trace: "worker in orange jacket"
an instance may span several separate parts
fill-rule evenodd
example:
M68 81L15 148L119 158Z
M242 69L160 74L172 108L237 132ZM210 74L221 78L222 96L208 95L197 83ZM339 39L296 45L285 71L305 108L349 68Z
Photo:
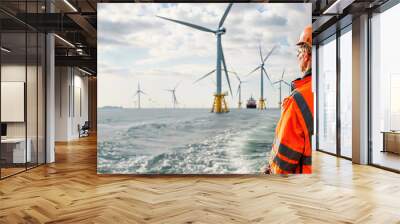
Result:
M308 174L312 173L312 146L311 137L313 133L313 99L311 74L312 54L312 29L311 25L304 29L297 44L298 48L297 58L299 62L299 66L302 72L302 77L297 79L292 82L292 90L291 95L286 98L282 104L282 108L281 117L277 125L275 133L275 138L272 146L271 155L267 166L264 171L267 174Z

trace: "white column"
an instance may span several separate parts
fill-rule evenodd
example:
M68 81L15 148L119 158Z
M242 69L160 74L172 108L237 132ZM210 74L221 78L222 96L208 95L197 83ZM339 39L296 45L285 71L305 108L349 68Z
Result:
M359 164L368 164L368 15L365 14L353 19L352 28L352 74L353 72L352 81L352 93L353 97L352 104L352 162Z
M55 162L55 146L54 142L55 130L55 45L54 34L50 33L46 35L46 163L50 163ZM50 1L46 1L46 12L54 12L54 6Z
M55 127L55 68L55 57L54 50L55 46L54 41L54 34L47 34L46 39L46 59L47 63L46 72L46 115L46 157L46 163L51 163L55 161L55 147L54 143Z

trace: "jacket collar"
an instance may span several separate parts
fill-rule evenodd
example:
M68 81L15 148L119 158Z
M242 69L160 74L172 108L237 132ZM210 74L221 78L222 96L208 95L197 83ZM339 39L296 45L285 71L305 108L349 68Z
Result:
M306 78L307 76L311 76L312 73L311 68L309 69L305 72L304 73L302 79Z
M291 82L291 91L292 91L298 88L306 83L309 83L307 82L311 81L311 75L312 73L311 69L310 69L305 72L304 72L302 77L296 79Z

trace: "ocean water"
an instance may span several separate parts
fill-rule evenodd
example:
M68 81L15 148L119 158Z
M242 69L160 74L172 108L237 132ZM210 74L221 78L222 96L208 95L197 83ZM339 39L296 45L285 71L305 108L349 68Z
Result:
M260 169L266 164L273 140L275 127L280 115L280 109L268 109L264 111L244 109L232 109L229 113L223 114L210 113L208 109L136 109L114 108L98 108L98 173L107 174L246 174L259 173Z

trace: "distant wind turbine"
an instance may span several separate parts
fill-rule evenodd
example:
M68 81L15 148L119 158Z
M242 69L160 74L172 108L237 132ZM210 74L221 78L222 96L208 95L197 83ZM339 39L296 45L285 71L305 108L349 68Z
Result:
M264 95L264 78L263 74L265 74L265 75L270 82L271 83L272 83L270 78L267 73L267 72L264 67L265 65L266 60L267 60L276 48L276 46L273 47L268 54L264 58L262 54L261 45L259 45L259 51L261 64L253 70L247 75L249 75L258 70L260 70L260 91L259 108L260 110L264 110L266 107Z
M210 75L216 71L216 92L214 95L214 99L213 106L211 111L213 112L220 113L229 112L225 99L225 93L222 93L222 86L221 73L222 71L221 66L221 62L225 70L225 74L231 95L232 95L232 91L228 74L225 60L222 46L221 41L221 36L226 33L226 29L223 26L225 20L233 4L234 3L230 3L226 9L224 13L219 22L218 27L216 30L211 29L201 26L190 23L172 19L166 18L167 17L157 16L157 17L190 27L198 30L215 34L217 38L217 52L216 69L208 73L199 79L200 80Z
M236 72L230 72L233 73L235 75L239 83L238 86L237 90L237 94L236 94L238 97L238 109L241 109L242 104L241 95L242 88L242 84L248 82L246 81L242 81L239 76Z
M141 94L143 94L148 95L140 89L140 84L138 81L138 86L136 92L134 96L137 96L138 98L138 109L142 108L141 107L141 100L140 102L141 96L140 98Z
M168 91L172 93L172 96L173 108L176 108L176 106L178 103L176 95L176 90L180 83L179 83L172 89L166 89L166 91Z
M290 91L290 84L284 80L283 79L285 71L285 69L284 69L281 76L281 79L275 82L273 82L273 85L275 85L279 83L279 93L280 91L279 100L279 107L283 106L282 105L282 83L288 86Z

